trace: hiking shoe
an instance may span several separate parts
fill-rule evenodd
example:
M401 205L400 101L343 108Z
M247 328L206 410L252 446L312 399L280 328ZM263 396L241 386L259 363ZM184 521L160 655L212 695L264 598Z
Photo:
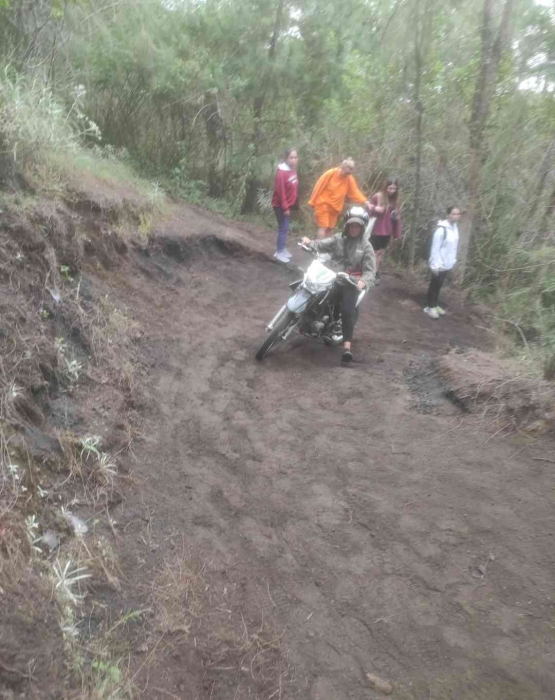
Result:
M436 309L436 310L440 316L443 316L447 313L446 312L442 307L438 306L434 308Z
M291 257L287 256L284 251L276 251L273 256L277 261L286 264L290 262L291 258Z
M431 318L433 319L437 319L439 318L439 314L436 308L425 307L423 311Z
M347 349L345 349L342 354L341 361L343 363L350 363L353 359L353 355L351 351Z

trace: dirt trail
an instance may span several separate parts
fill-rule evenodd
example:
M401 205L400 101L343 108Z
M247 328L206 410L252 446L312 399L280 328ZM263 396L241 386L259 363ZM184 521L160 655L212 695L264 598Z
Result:
M294 274L260 254L270 241L252 246L248 227L239 233L194 211L174 217L158 235L159 248L141 262L142 271L118 281L120 295L149 329L146 347L151 362L144 441L135 449L134 476L139 484L117 513L129 590L144 598L150 582L180 556L183 541L188 555L204 565L214 609L236 619L247 640L266 625L278 635L253 658L252 648L222 648L209 615L198 617L187 639L173 645L149 646L147 679L139 653L135 665L146 697L227 700L238 698L337 700L381 697L365 678L369 672L394 682L393 697L420 700L546 700L555 696L555 669L553 464L533 458L550 454L550 443L496 436L442 397L441 388L429 369L430 359L450 346L487 346L487 334L453 298L447 317L434 323L424 315L412 284L390 272L366 300L356 332L356 361L349 369L339 366L339 352L298 336L257 364L252 358L268 321L283 301ZM176 238L178 232L222 237L228 244L208 239ZM199 641L203 638L221 653L216 663ZM264 653L275 661L263 667Z

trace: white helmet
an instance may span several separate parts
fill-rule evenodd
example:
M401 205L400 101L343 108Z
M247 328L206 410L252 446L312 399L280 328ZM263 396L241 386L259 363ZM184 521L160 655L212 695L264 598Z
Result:
M363 233L369 221L369 215L366 209L360 206L354 206L347 210L344 216L343 221L343 230L345 231L347 227L350 223L356 223L360 224L362 228Z

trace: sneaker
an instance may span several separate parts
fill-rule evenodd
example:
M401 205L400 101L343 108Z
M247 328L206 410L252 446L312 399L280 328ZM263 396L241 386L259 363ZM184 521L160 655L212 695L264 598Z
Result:
M447 313L446 312L442 307L438 306L434 308L436 309L436 310L440 316L443 316Z
M276 251L273 256L277 261L286 264L290 262L291 258L284 253L284 251Z
M433 319L437 319L439 318L439 314L436 308L425 307L423 311L431 318Z
M353 359L353 355L351 351L352 350L345 349L342 354L341 361L343 363L350 363Z
M291 259L292 257L292 255L290 251L286 248L284 248L282 252L283 253Z

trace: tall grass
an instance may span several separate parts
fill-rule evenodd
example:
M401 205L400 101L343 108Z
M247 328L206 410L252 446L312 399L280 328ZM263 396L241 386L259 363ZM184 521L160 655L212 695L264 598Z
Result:
M496 305L499 316L499 330L511 338L518 353L533 359L540 366L546 379L555 379L555 247L547 244L540 247L520 246L515 244L504 262L505 270L501 276L495 296Z
M68 105L57 98L47 84L39 76L34 78L16 73L9 65L0 70L0 179L9 180L16 174L31 178L35 186L59 184L64 185L64 179L70 178L80 172L85 172L102 181L131 183L145 199L147 204L159 206L161 193L158 187L139 178L121 154L109 146L102 146L102 138L98 126L83 113L82 104L85 94L84 88L78 85L67 91L71 99Z
M0 74L0 140L4 164L10 164L13 171L22 172L32 163L40 162L53 152L65 151L75 153L79 148L79 137L70 120L71 114L58 103L49 88L37 78L31 79L14 73L9 66L4 68Z

